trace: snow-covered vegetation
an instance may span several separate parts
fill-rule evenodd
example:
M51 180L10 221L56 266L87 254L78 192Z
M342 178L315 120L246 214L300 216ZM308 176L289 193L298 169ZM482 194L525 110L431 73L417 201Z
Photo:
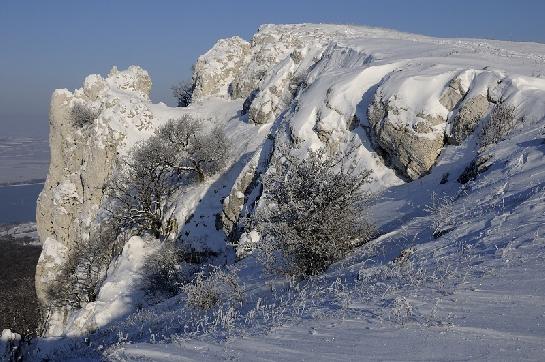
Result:
M370 175L370 170L358 170L351 152L328 154L325 150L311 151L304 160L290 154L289 150L282 147L276 150L275 157L269 171L263 178L263 187L266 192L262 197L261 206L254 214L251 223L261 236L259 248L265 267L270 270L293 276L313 275L321 273L333 263L342 259L354 248L368 242L375 233L374 225L366 219L365 203L368 196L362 190Z
M515 108L501 102L500 104L496 105L491 113L488 121L484 124L480 141L481 146L485 147L491 144L499 142L505 139L505 138L512 129L516 127Z
M94 302L104 279L110 262L119 255L122 247L120 244L124 239L118 236L118 229L109 227L107 224L91 234L90 238L78 248L74 248L67 256L55 278L49 285L47 292L51 305L57 308L70 307L80 308L90 302Z
M94 110L89 106L85 104L77 102L73 106L71 112L71 119L75 126L80 127L84 127L92 124L94 120L98 117L99 112Z
M157 130L153 136L135 145L126 157L120 159L118 167L105 187L106 194L111 200L111 205L107 206L109 214L108 222L112 222L119 228L152 234L156 237L166 237L171 233L174 226L168 214L172 197L183 185L193 181L204 182L206 178L212 176L222 170L229 160L230 144L219 127L205 132L202 126L202 120L194 119L187 114L178 120L171 120Z
M249 42L237 37L221 40L195 63L189 106L173 108L149 102L151 79L141 67L86 77L83 89L55 91L51 104L52 164L38 207L38 229L43 246L36 278L37 293L47 314L45 335L23 349L29 359L188 360L314 360L407 359L471 359L504 360L538 359L543 356L545 280L544 205L545 45L464 39L440 39L365 27L305 24L301 25L264 25ZM60 304L48 292L70 267L72 277L91 270L91 293ZM78 254L95 244L97 229L113 225L109 247L98 263L87 263ZM76 103L98 111L83 129L69 121Z

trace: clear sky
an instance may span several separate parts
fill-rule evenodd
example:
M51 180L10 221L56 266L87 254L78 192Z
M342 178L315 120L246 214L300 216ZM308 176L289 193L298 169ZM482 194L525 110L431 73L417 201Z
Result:
M0 9L0 136L46 136L48 127L48 109L51 92L56 88L78 89L87 73L108 73L112 65L124 68L132 64L139 64L150 72L153 82L152 99L174 105L169 87L178 81L190 77L190 68L197 56L211 47L217 39L234 35L249 39L260 24L313 22L353 24L383 27L441 37L476 37L508 40L545 42L545 0L471 0L444 1L402 0L271 0L164 1L160 0L3 0Z

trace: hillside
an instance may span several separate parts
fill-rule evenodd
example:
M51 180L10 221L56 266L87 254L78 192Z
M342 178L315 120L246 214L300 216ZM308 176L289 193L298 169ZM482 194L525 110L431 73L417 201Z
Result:
M188 108L173 108L149 102L151 79L145 70L134 66L122 72L114 68L107 77L93 75L86 77L83 88L74 91L56 90L51 100L51 161L48 177L38 205L37 224L43 249L37 269L36 286L41 305L50 307L47 336L26 352L34 358L137 360L205 360L227 358L246 360L330 360L335 352L336 360L381 359L431 359L538 360L545 349L543 202L544 191L545 69L545 45L469 39L440 39L365 27L302 24L298 25L263 25L249 42L237 37L221 40L196 61L193 77L193 100ZM304 159L313 153L353 150L357 168L372 172L365 189L375 195L367 208L379 235L321 274L298 282L266 273L253 251L260 246L260 236L243 222L267 206L267 196L273 192L261 180L278 171L273 164L285 148L295 158ZM170 227L165 240L133 234L111 260L95 298L78 308L53 306L50 289L71 254L89 244L94 231L104 226L110 201L105 191L124 157L171 120L187 115L200 119L203 129L220 128L233 145L224 170L202 182L180 187L169 200L161 227ZM241 305L224 304L202 313L188 307L185 293L153 300L146 296L144 265L166 240L174 241L211 258L202 262L235 267L243 289ZM83 126L74 122L74 107L85 106L94 116Z

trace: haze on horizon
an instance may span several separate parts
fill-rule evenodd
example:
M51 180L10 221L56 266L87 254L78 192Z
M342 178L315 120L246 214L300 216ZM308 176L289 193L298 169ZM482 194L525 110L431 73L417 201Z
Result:
M191 66L197 57L211 47L217 39L237 35L249 39L262 23L332 23L376 26L440 37L471 37L521 41L545 42L545 29L542 18L545 11L545 2L538 0L523 0L515 2L496 0L445 2L415 0L410 2L401 0L365 1L351 0L340 2L317 0L260 2L250 1L147 1L137 0L78 2L63 0L52 2L23 0L6 2L0 15L0 113L1 137L46 137L48 130L48 111L51 92L57 88L78 89L87 74L96 73L106 74L114 64L121 69L133 64L140 65L150 72L153 82L152 101L176 105L170 94L170 85L191 76Z

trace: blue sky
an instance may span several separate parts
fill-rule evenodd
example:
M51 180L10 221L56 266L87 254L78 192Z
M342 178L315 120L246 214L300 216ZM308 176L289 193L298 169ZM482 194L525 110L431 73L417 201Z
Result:
M121 69L133 64L141 65L151 73L153 84L152 99L174 105L174 101L170 96L170 86L180 80L190 77L190 68L198 55L209 49L218 38L236 35L249 39L260 24L312 22L352 24L377 26L442 37L477 37L509 40L545 42L545 0L494 1L482 0L465 1L379 0L371 1L277 0L271 1L247 0L187 1L95 0L91 1L67 0L5 0L0 9L0 136L46 136L48 127L47 119L50 94L56 88L78 89L87 74L96 73L106 74L114 63Z

